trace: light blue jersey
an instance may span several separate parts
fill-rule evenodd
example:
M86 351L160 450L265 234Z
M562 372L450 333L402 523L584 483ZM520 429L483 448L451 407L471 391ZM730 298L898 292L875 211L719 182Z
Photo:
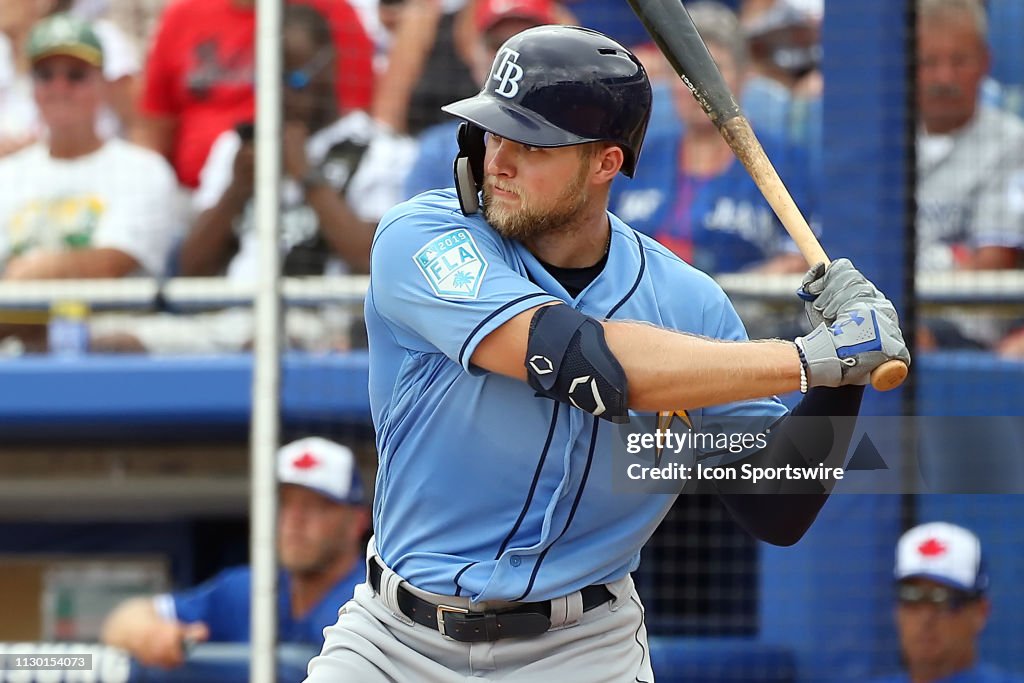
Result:
M647 321L663 327L724 339L745 340L745 330L725 295L711 278L691 267L657 243L611 216L612 234L607 263L600 275L574 300L522 244L502 238L479 215L463 216L453 189L427 192L393 208L381 220L372 249L372 277L365 308L370 350L370 399L380 458L374 505L375 543L383 561L411 584L428 591L483 600L544 600L568 594L590 584L615 581L638 567L640 550L675 501L675 496L614 492L610 450L626 425L615 425L552 399L538 397L525 382L486 372L470 364L475 348L488 334L523 311L548 302L564 302L595 318ZM695 426L721 415L760 416L772 422L786 412L779 400L767 399L689 411Z

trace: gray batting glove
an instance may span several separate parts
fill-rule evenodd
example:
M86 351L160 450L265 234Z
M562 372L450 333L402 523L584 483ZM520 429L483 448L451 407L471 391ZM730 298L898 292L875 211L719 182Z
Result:
M868 300L873 304L885 309L883 313L898 325L898 319L895 310L880 291L861 273L852 264L848 259L843 258L832 262L827 268L823 263L816 264L804 275L798 295L804 302L805 313L812 330L822 323L831 325L835 320L840 310L844 310L855 301Z
M870 381L870 373L887 360L900 359L909 366L911 357L898 325L874 304L858 300L841 312L832 324L821 323L808 335L796 338L795 342L805 356L808 387L818 386L867 385Z

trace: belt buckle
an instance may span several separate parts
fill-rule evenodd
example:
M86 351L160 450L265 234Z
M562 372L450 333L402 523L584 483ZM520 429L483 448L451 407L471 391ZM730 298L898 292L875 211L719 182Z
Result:
M471 613L469 609L440 604L436 605L436 614L437 628L440 634L446 639L455 641L454 639L446 634L444 613L467 614Z

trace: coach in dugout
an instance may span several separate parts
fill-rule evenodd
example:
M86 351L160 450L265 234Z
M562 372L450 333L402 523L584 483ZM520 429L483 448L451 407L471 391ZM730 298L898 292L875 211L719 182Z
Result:
M337 621L338 608L351 598L354 587L365 580L365 562L361 547L368 520L363 487L351 449L319 437L307 437L280 448L277 458L279 501L277 541L281 570L278 580L278 640L322 646L324 627ZM183 664L185 644L206 641L243 643L249 641L251 569L245 566L226 569L200 586L175 593L129 599L117 607L107 619L102 632L103 643L122 648L145 665L171 668Z
M970 530L944 522L932 522L912 528L901 537L897 546L895 572L897 596L896 621L906 672L876 681L883 683L1021 683L1024 679L979 662L977 641L985 626L990 612L989 578L979 539Z

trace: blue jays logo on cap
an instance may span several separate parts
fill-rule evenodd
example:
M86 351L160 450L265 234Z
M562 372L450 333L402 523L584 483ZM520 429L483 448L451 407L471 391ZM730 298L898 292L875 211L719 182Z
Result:
M428 242L414 255L413 259L437 296L447 299L474 299L478 296L480 284L487 269L488 263L468 230L460 227Z

